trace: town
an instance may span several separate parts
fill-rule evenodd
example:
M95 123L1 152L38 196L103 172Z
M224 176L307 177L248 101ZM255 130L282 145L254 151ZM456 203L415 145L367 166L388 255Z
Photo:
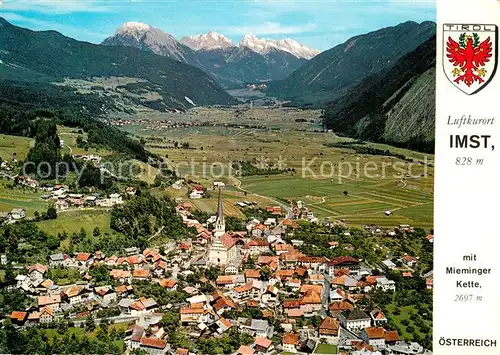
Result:
M397 313L389 304L396 294L409 290L426 293L432 298L432 270L423 274L420 257L407 254L395 255L378 262L365 251L357 249L353 241L381 234L385 238L420 238L427 249L432 248L433 236L420 233L409 226L402 225L389 232L372 225L365 226L365 230L349 230L340 223L320 222L301 212L304 208L303 203L292 202L290 206L270 206L263 210L255 209L256 217L246 220L241 230L227 229L222 194L224 183L215 183L211 188L218 195L217 213L200 222L189 199L177 199L176 214L190 231L189 235L153 248L124 247L121 254L106 255L101 251L50 254L45 263L15 267L15 281L7 288L19 290L29 299L26 307L13 310L7 317L17 330L39 327L57 328L61 323L92 329L103 324L124 325L122 337L124 349L130 353L169 354L259 354L320 353L366 355L391 354L430 354L431 341L428 336L420 342L406 341L386 312ZM54 186L43 198L53 198L58 209L65 209L68 198L73 206L96 202L88 197L68 195L63 186ZM312 234L311 226L328 234L325 245L305 239L303 235ZM76 274L71 283L57 284L50 277L70 270ZM101 205L118 208L124 204L120 194L114 194ZM133 197L136 189L127 188L125 193ZM422 334L429 329L420 318ZM8 264L8 255L2 255L2 265ZM240 207L248 207L251 203L240 202ZM328 256L318 256L329 250ZM17 211L11 211L15 220Z

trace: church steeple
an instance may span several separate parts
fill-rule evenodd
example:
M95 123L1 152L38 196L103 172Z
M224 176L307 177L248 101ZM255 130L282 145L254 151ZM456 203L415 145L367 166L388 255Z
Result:
M225 232L225 223L223 211L223 206L221 190L219 187L218 202L217 215L215 223L214 236L218 237L222 236Z

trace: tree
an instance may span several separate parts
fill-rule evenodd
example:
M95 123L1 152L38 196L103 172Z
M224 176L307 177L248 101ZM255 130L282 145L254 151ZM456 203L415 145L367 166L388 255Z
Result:
M48 219L49 219L53 220L57 218L57 210L53 207L49 207L46 214Z
M99 228L97 225L93 230L93 236L96 237L100 236L101 233Z
M219 275L220 274L220 270L216 267L211 267L205 271L205 274L206 278L212 281L215 281Z
M57 327L57 332L62 335L65 334L68 329L68 323L66 321L62 320L63 321L58 322Z
M176 331L179 326L180 322L180 317L178 313L168 311L164 313L162 318L160 322L160 325L165 328L168 332L172 332Z
M272 272L267 266L265 266L260 269L260 276L261 280L266 281L268 281L270 276L271 276Z
M57 249L60 245L60 241L59 237L52 235L48 235L45 244L48 249L52 251Z
M96 326L92 315L89 315L86 320L85 323L85 329L87 332L91 332L95 330Z

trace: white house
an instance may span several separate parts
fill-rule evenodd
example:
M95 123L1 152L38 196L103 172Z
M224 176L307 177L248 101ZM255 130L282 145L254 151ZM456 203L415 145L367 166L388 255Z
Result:
M12 209L11 214L12 219L17 220L19 220L25 218L26 214L26 210L24 209Z
M292 353L296 353L299 345L299 335L294 333L285 333L283 337L282 344L283 350L286 352Z
M47 267L43 265L39 264L34 264L36 265L29 266L28 269L28 275L30 284L31 284L36 287L37 286L43 281L45 273L47 272Z
M379 277L381 278L377 278L377 288L381 288L384 292L391 291L395 291L396 289L395 281L387 279L386 277Z
M192 199L201 199L203 197L204 193L203 191L195 190L194 190L190 193L189 198Z
M371 323L371 318L361 310L357 308L353 308L353 309L342 312L339 316L340 323L346 328L350 331L359 331L366 328L370 327Z
M182 307L180 310L180 319L182 324L188 324L207 323L210 318L208 311L202 307L195 306L193 307Z
M215 189L224 188L225 186L225 184L223 182L219 181L214 181L213 184L213 188Z
M391 270L395 269L397 267L396 264L389 259L382 261L382 264Z
M378 349L384 348L385 346L385 332L384 328L378 327L369 327L364 329L363 329L361 333L361 337L365 343L366 342L369 345Z
M108 304L112 302L117 300L117 295L115 291L113 290L111 286L101 286L103 287L98 287L94 288L95 298L103 303Z
M340 324L337 319L330 316L327 316L322 322L319 327L319 335L320 339L325 340L327 343L337 345L339 341L340 329Z
M62 253L56 253L58 254L53 254L49 256L49 265L52 267L58 266L62 265L64 261L64 257Z
M273 333L273 328L269 324L267 320L253 319L247 319L242 323L240 325L241 331L248 333L255 337L271 338Z
M123 204L123 200L121 195L117 193L113 193L115 194L111 194L109 197L112 205L116 205Z

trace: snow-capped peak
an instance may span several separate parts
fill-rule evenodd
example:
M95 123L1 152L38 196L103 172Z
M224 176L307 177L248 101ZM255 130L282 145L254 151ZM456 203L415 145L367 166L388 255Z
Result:
M219 34L214 31L211 31L206 34L204 34L193 36L186 36L182 38L180 42L194 50L210 50L230 48L235 46L232 41L221 34Z
M311 59L315 56L320 53L320 51L312 49L304 45L300 44L296 41L292 39L286 38L288 39L276 40L262 38L260 39L252 34L246 34L240 39L239 45L247 47L258 53L262 54L266 54L273 50L278 50L285 51L294 55L299 58Z
M118 28L115 35L104 40L103 44L108 45L121 45L130 46L143 49L146 48L154 53L167 56L173 59L183 62L187 62L183 48L173 36L159 29L143 23L137 22L127 22Z
M139 22L135 22L131 21L133 22L127 22L120 26L116 32L116 34L133 33L138 33L150 31L152 28L151 26L144 23Z

